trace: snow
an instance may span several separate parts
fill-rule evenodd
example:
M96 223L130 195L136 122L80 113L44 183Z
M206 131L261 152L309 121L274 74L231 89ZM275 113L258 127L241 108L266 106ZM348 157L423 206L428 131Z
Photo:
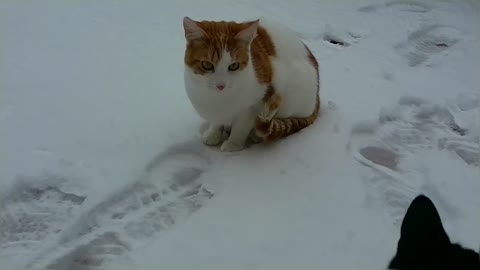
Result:
M474 1L299 1L221 1L143 2L103 1L60 2L54 1L28 2L4 0L0 4L0 139L2 152L0 166L0 269L137 269L320 269L384 269L395 252L401 221L410 202L419 192L428 195L437 206L450 238L476 250L480 244L480 180L480 58L478 29L480 5ZM322 117L314 126L273 145L256 145L239 153L224 153L201 144L200 133L204 123L195 113L183 89L183 15L196 19L225 20L245 20L265 16L280 20L298 33L311 48L320 62Z

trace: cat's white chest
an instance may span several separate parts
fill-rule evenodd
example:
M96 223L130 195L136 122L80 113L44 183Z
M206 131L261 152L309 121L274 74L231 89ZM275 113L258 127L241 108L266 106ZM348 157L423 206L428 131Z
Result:
M214 124L229 125L241 114L255 105L261 100L263 93L258 84L250 82L236 83L234 87L218 91L200 75L195 74L186 67L184 75L185 90L192 105L199 115L201 117L209 122Z
M209 122L219 124L223 124L225 125L230 124L234 117L235 113L231 106L227 106L233 103L233 101L229 101L216 97L213 95L208 93L209 89L201 85L197 85L193 82L191 80L187 79L185 83L186 92L190 101L192 105L199 115L201 117Z

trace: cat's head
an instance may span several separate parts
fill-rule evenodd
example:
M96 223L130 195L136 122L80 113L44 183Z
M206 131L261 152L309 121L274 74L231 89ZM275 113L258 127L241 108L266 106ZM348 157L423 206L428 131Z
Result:
M432 201L427 197L423 195L419 195L412 201L402 222L400 240L398 241L397 252L389 264L389 269L407 270L422 269L426 270L455 269L469 270L480 269L480 255L473 250L465 248L458 244L452 244L449 238L443 227L441 219Z
M256 36L259 20L241 23L220 21L197 21L193 20L188 17L184 17L183 21L186 43L186 47L184 59L185 64L188 69L199 77L207 88L217 92L225 92L240 87L245 81L241 79L246 77L246 70L250 63L250 47L251 43Z

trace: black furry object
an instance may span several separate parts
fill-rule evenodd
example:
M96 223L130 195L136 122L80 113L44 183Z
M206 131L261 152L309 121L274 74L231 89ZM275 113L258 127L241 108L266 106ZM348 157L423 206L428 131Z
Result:
M432 201L424 195L419 195L411 203L403 220L401 227L401 233L397 248L397 252L390 262L388 269L407 270L448 270L480 270L480 255L473 250L465 248L459 244L451 243L449 238L443 227L442 221L436 208Z

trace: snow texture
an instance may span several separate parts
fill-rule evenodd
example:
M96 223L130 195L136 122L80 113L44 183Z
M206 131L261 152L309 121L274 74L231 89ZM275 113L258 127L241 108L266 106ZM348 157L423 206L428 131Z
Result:
M3 155L0 160L0 269L28 269L82 270L105 269L385 269L395 250L402 219L411 200L420 193L428 195L438 208L447 232L453 241L475 250L480 244L480 99L479 2L466 0L424 1L249 1L102 1L30 2L5 0L0 3L0 141ZM195 113L183 89L183 56L185 43L181 21L184 15L201 20L246 20L264 16L279 20L292 28L311 48L320 63L322 116L313 126L273 145L253 144L243 152L225 153L201 143L202 120Z

